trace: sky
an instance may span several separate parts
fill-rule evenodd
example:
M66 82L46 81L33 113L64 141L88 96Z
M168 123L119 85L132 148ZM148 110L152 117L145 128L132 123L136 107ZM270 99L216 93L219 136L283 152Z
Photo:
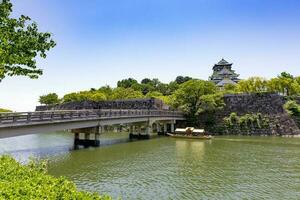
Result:
M46 59L38 59L38 66L43 69L45 74L35 81L25 77L10 77L3 80L0 84L0 107L10 109L14 111L29 111L34 110L40 96L54 91L61 97L66 93L109 85L115 87L118 80L131 77L140 81L144 78L158 78L163 82L169 82L179 75L184 75L207 80L211 74L213 65L223 58L232 63L235 71L240 74L240 78L247 78L251 76L274 77L284 70L296 75L300 75L300 0L294 0L88 0L12 0L14 7L13 17L17 17L23 14L29 16L38 23L40 31L46 31L52 33L57 46L49 52Z

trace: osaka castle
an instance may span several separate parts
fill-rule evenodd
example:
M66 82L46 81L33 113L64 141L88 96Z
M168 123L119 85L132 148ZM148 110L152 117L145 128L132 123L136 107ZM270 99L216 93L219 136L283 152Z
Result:
M234 72L236 71L232 70L232 63L228 63L227 61L222 58L218 63L213 66L213 72L212 76L209 77L209 80L215 83L218 87L222 87L226 85L227 84L233 84L233 85L237 84L240 81L239 76L240 75Z

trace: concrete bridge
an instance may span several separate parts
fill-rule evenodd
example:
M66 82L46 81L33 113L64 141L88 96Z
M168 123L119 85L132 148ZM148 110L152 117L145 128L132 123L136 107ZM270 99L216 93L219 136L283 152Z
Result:
M99 146L100 142L99 137L102 131L102 128L106 125L112 125L125 124L130 127L130 136L135 137L134 133L137 130L139 136L147 138L152 131L154 123L158 132L162 131L166 132L169 126L169 131L173 132L176 120L184 120L183 113L178 111L160 110L102 110L64 110L37 112L30 112L0 113L0 138L14 137L28 134L43 133L64 130L71 130L74 134L74 143L78 145L91 146ZM141 133L141 127L142 125L147 128L144 134ZM84 139L79 139L80 133L84 133Z

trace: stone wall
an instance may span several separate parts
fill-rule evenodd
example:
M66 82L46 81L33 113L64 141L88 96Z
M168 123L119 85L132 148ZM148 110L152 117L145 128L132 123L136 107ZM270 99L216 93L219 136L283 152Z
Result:
M36 111L57 110L70 110L91 109L150 109L157 110L168 109L170 108L161 101L163 100L152 98L147 98L143 99L132 99L124 100L104 101L96 102L92 101L72 102L54 105L48 106L38 106L36 107Z
M282 96L272 93L264 93L262 94L247 94L225 95L224 98L225 106L223 110L215 112L210 114L206 113L199 116L197 122L199 127L203 127L209 132L216 135L229 134L257 135L293 135L300 134L300 131L298 126L294 119L287 114L283 107L285 100ZM269 126L264 128L253 127L249 127L248 131L237 127L233 130L226 127L224 123L224 117L228 117L232 112L236 112L239 117L246 114L254 114L261 113L265 117L269 119Z

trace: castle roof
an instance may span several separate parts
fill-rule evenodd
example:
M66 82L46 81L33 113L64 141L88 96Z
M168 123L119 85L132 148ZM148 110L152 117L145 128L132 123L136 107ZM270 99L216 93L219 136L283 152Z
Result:
M226 60L222 58L216 65L222 65L220 66L225 65L231 65L233 64L226 61Z
M218 83L217 82L217 86L222 87L225 85L230 84L236 85L235 84L237 83L235 82L230 79L224 79Z
M218 75L233 75L234 73L230 70L226 68L224 68L218 72Z

